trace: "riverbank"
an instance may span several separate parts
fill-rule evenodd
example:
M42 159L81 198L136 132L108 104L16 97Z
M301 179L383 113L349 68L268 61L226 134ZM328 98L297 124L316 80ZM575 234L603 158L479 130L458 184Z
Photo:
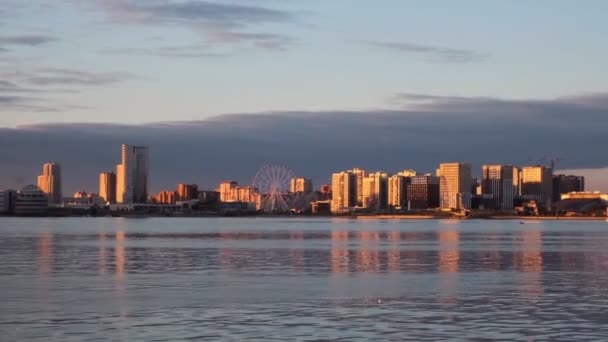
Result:
M608 217L586 217L588 216L574 217L570 216L568 217L562 216L558 217L554 216L465 216L442 216L420 215L358 215L354 216L344 216L344 218L359 219L372 219L395 220L464 220L462 219L471 220L513 220L528 221L551 220L583 221L608 221Z

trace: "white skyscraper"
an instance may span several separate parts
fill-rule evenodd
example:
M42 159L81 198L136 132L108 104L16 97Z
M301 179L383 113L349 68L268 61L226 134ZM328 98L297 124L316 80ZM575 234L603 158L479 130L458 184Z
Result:
M121 164L117 165L116 196L118 203L145 203L148 197L149 157L148 147L144 146L137 146L122 144L122 157Z

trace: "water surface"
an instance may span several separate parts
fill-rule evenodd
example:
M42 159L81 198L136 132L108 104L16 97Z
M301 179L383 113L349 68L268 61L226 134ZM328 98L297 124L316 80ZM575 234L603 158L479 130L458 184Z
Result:
M0 341L111 341L214 340L458 340L608 340L608 223L601 221L551 221L522 224L517 221L452 220L440 221L320 219L208 218L156 218L136 219L114 218L0 218Z

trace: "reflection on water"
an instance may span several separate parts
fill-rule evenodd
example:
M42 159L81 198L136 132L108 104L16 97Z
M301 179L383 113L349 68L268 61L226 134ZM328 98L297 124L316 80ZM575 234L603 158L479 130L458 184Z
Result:
M522 227L511 222L455 221L416 222L324 220L167 220L81 219L31 220L24 229L19 220L7 218L0 233L0 302L0 331L12 331L7 340L80 341L100 339L127 340L178 339L301 339L305 338L378 340L476 338L515 340L607 340L608 332L604 311L608 304L608 231L603 223L548 222Z
M531 302L537 302L540 298L542 291L541 274L543 261L541 252L542 242L542 233L538 230L528 230L521 233L522 252L515 264L520 266L524 273L522 277L522 286L521 291L524 297Z
M37 250L38 248L38 269L41 274L50 274L53 270L53 235L48 231L44 231L39 234Z
M124 246L126 238L124 231L117 231L115 235L115 245L114 249L115 253L115 265L116 275L118 279L124 278L125 272L125 246Z
M349 264L348 235L348 231L332 231L331 234L332 245L331 248L331 269L333 273L344 273L348 271Z

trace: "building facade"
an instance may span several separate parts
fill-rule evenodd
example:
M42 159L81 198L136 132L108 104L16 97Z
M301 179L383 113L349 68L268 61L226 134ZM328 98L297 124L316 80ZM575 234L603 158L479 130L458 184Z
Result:
M525 201L536 201L540 207L547 209L551 208L552 202L553 184L552 169L541 165L535 166L526 166L521 169L521 198Z
M37 181L38 187L41 191L47 195L50 204L60 205L62 202L62 193L61 172L61 168L59 164L54 162L50 162L43 165L43 170L42 174L38 177Z
M178 196L176 192L171 190L165 190L159 192L153 196L152 197L152 201L157 204L174 204L178 201Z
M47 214L49 205L49 200L47 194L38 187L34 185L29 185L18 191L15 200L14 213L18 216L41 216Z
M292 178L290 181L290 192L295 193L303 193L308 194L312 193L313 189L313 184L311 179L300 177L296 178Z
M194 184L189 184L179 183L177 187L177 200L180 201L187 201L192 199L196 199L198 196L198 185Z
M220 183L220 184L217 190L220 194L220 202L238 202L238 182L234 181L224 181Z
M388 207L393 208L400 208L400 209L408 207L407 192L407 188L411 181L412 176L406 176L401 174L397 174L388 178Z
M509 165L482 165L482 171L481 194L482 195L484 207L487 209L508 210L513 209L514 199L514 193L513 166Z
M331 210L332 213L341 213L348 212L349 210L357 205L357 175L351 171L345 171L332 174L331 193L332 191Z
M117 182L116 201L119 203L146 203L148 195L149 167L149 149L145 146L138 146L123 144L121 148L121 163L117 167Z
M468 163L457 162L455 163L441 163L438 173L440 178L440 207L443 209L454 209L458 210L471 208L471 184L472 180L471 171L471 165Z
M0 191L0 215L3 215L12 214L14 210L14 208L16 197L16 191L12 190L8 189L10 190L6 190Z
M562 194L566 194L572 192L585 192L585 179L583 176L567 175L553 175L553 197L552 199L553 203L559 201Z
M369 174L363 178L363 186L362 207L368 209L376 210L388 208L388 174L383 172L376 172Z
M421 175L412 177L407 187L407 201L411 209L427 209L439 207L440 185L440 179L436 176L428 174L429 175Z
M369 172L363 169L358 168L354 168L354 169L347 171L353 174L355 178L355 188L353 189L355 198L355 205L353 206L359 207L363 207L363 186L364 178L368 176Z
M117 188L116 175L114 172L104 172L99 174L99 196L107 202L111 204L116 204L116 192Z

